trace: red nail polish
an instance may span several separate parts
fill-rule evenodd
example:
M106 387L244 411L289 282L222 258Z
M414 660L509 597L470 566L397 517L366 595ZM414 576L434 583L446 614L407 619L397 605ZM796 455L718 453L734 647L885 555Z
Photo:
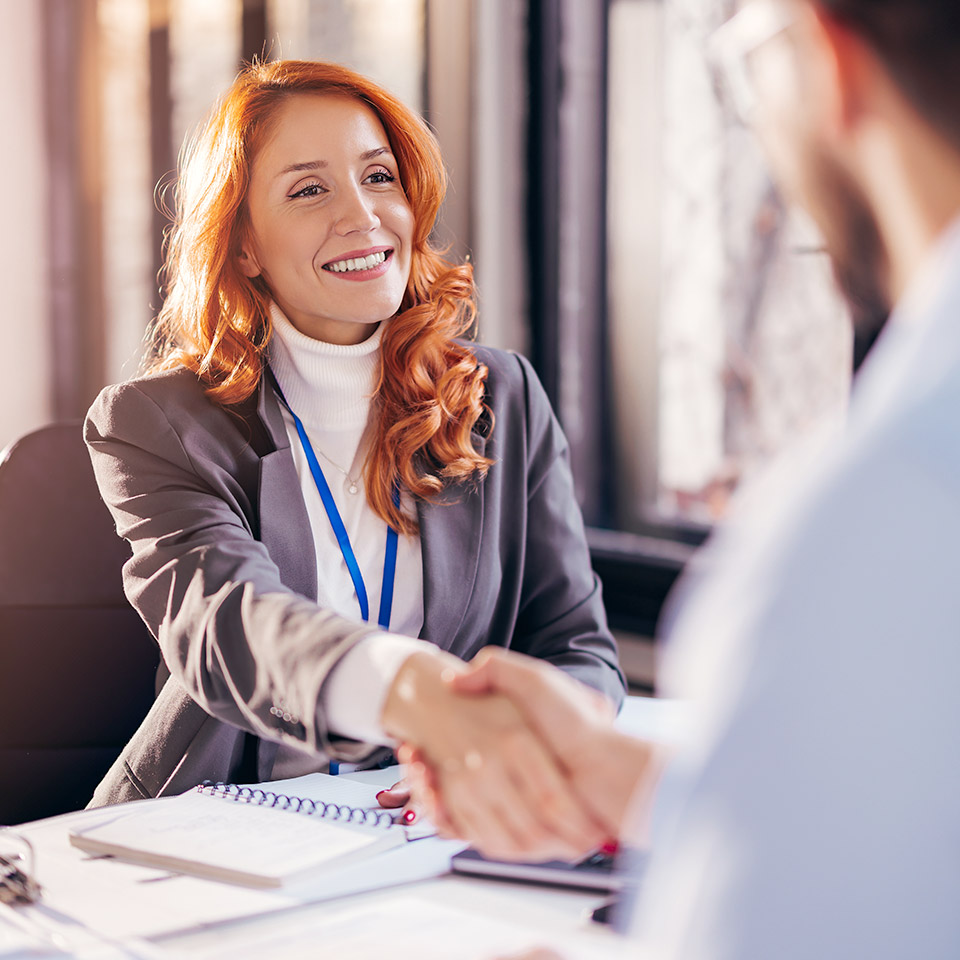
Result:
M382 795L388 792L386 789L380 791L375 795L375 799L379 800Z
M611 856L615 855L619 849L619 845L617 839L609 839L604 842L600 848L600 852L606 855Z
M410 824L414 822L417 816L416 812L412 810L408 810L403 814L403 819L406 824Z

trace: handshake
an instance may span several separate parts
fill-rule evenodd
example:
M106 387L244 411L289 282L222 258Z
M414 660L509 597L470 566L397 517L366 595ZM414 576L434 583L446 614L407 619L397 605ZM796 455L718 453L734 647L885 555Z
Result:
M607 699L546 662L497 648L486 648L468 665L445 653L415 653L406 660L390 688L382 713L383 729L402 744L397 757L408 766L407 789L386 791L379 799L384 806L400 806L409 799L432 819L443 836L462 838L491 858L533 861L555 859L574 860L617 843L632 796L652 779L651 746L613 729L614 710Z

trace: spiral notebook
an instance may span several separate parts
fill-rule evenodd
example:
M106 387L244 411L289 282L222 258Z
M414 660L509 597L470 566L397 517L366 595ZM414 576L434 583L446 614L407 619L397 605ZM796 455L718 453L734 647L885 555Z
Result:
M344 792L361 787L319 773L293 781L248 786L206 782L183 796L137 801L104 809L104 817L70 831L70 844L88 853L250 887L275 888L374 855L433 832L421 825L414 831L398 822L393 813L371 806L346 804ZM289 783L304 787L296 795L286 790Z

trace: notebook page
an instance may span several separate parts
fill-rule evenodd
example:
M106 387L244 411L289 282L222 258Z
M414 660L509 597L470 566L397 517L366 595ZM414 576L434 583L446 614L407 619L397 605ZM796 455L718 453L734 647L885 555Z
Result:
M322 773L314 773L295 778L267 782L254 785L269 792L330 803L343 804L360 808L381 810L375 796L383 788L375 785L363 783L340 776L333 776Z
M92 857L68 843L68 831L105 819L106 810L98 808L18 827L34 845L46 904L63 914L75 917L104 934L114 937L153 937L238 919L285 911L294 906L433 877L449 872L450 857L464 844L434 839L402 844L371 856L352 856L337 865L312 871L277 888L241 886L140 866L105 857Z
M127 850L166 860L205 865L218 869L280 879L376 847L386 847L403 840L402 836L394 840L392 830L364 828L331 820L192 792L173 798L133 805L74 832L77 839Z

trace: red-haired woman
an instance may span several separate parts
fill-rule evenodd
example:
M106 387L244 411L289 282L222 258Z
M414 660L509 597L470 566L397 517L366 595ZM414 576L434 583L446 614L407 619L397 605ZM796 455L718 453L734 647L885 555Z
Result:
M435 757L462 758L468 742L472 781L495 784L512 830L527 829L523 806L541 799L545 781L563 798L563 773L525 730L507 699L473 700L456 710L441 675L491 643L547 659L618 703L624 687L589 560L561 433L534 373L523 358L461 341L474 316L471 270L446 261L428 242L446 185L437 144L422 120L377 85L341 67L317 62L284 61L254 65L240 75L185 154L167 263L168 295L158 318L146 376L104 390L88 414L86 436L102 494L134 552L125 569L125 591L161 645L163 681L153 708L95 794L94 804L179 792L205 779L244 781L276 779L326 768L328 762L372 760L377 746L432 729ZM558 799L558 849L594 828ZM384 705L391 697L393 729L384 730Z

